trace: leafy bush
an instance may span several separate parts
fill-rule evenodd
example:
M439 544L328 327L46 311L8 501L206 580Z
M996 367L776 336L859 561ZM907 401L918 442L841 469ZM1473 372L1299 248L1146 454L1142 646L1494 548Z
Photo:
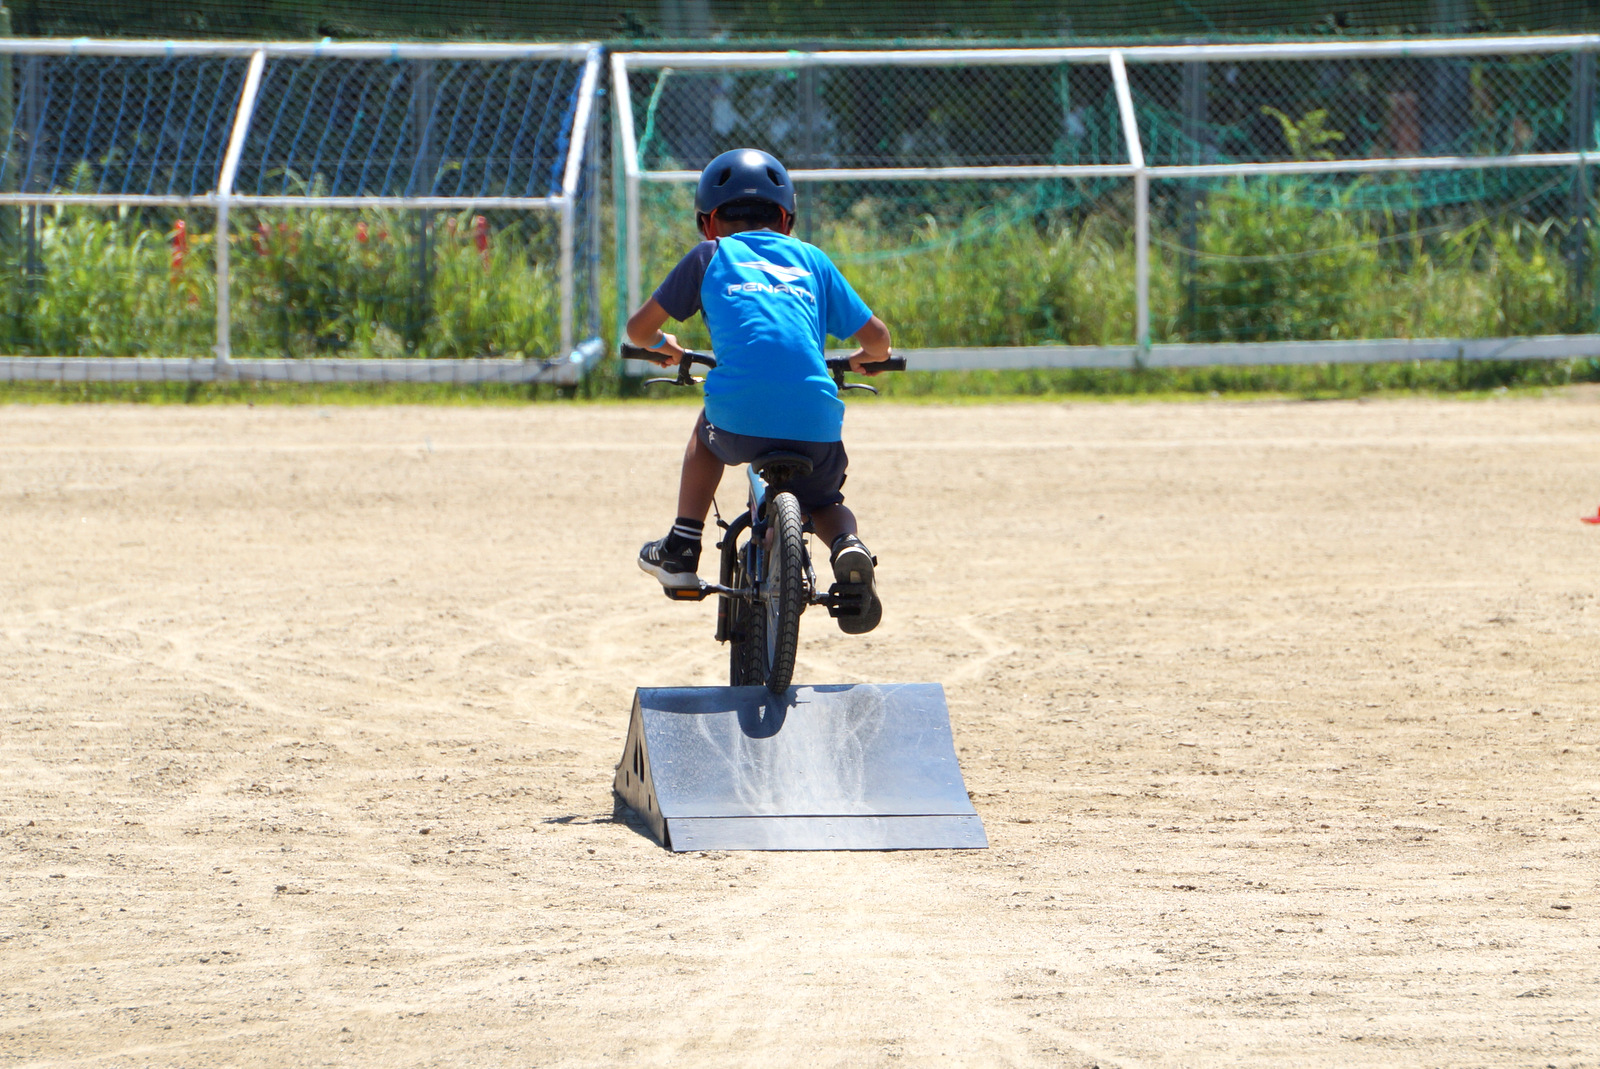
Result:
M1590 329L1594 310L1573 299L1580 292L1559 225L1517 216L1413 219L1350 207L1359 185L1331 192L1286 179L1217 185L1195 211L1193 255L1163 239L1159 218L1151 268L1151 303L1155 340L1246 341L1337 338L1478 337ZM417 213L310 210L236 213L231 244L234 349L239 356L546 356L555 350L559 328L559 288L553 221L526 215L432 215L426 246ZM1132 343L1134 254L1126 191L1073 210L1051 210L1017 197L968 214L928 214L910 230L884 222L869 196L815 234L904 347ZM209 215L54 207L41 211L31 258L14 222L1 242L0 337L7 351L49 354L205 356L214 342L214 239ZM693 243L690 214L680 229L651 226L645 244L646 288ZM709 343L698 320L679 331L686 344ZM1194 317L1180 314L1192 292Z
M415 213L309 211L236 214L230 243L232 333L236 355L456 356L549 355L559 343L559 296L552 227L516 214L500 228L487 216L435 216L428 239L426 291L419 272L421 230ZM215 221L124 209L60 208L41 210L32 259L21 235L4 252L6 264L0 335L9 351L61 355L206 355L215 343Z
M1277 179L1259 183L1235 182L1209 193L1198 233L1197 290L1195 340L1273 341L1371 337L1373 298L1382 285L1382 267L1374 236L1364 229L1361 216L1342 211L1341 195L1309 196L1298 182Z
M168 224L124 210L113 213L62 210L41 212L38 220L36 254L31 264L23 250L10 250L0 332L9 351L55 354L129 355L197 355L208 351L215 273L174 264L172 250L176 231ZM210 260L205 248L189 248L190 267L198 268L193 259Z

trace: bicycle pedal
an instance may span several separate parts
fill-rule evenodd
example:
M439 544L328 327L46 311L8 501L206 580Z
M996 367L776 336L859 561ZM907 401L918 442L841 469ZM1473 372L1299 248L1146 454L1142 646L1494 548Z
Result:
M708 590L703 584L696 587L663 587L663 591L669 600L680 601L702 601L707 596Z
M870 592L864 584L847 584L835 583L829 589L827 605L829 616L833 618L850 617L858 617L865 613L869 604Z

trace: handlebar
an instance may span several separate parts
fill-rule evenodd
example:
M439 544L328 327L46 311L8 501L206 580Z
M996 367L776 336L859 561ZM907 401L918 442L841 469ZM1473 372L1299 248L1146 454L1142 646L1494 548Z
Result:
M621 357L628 359L654 361L657 354L653 351L624 341L620 346ZM685 357L688 362L703 364L709 368L714 368L718 365L715 356L710 353L704 353L692 350L685 350Z
M693 377L692 372L693 365L698 363L710 368L717 368L717 361L713 354L684 349L684 355L679 363L676 378L660 377L645 380L645 385L656 383L667 383L679 386L693 385L701 381ZM624 342L620 345L620 353L623 358L649 361L653 362L657 354L651 350Z
M667 383L680 386L692 385L702 381L692 376L692 366L697 363L714 370L719 364L713 354L685 349L675 378L660 377L645 380L645 385L656 383ZM874 387L861 383L845 383L844 374L853 370L846 356L826 359L826 367L840 389L858 389L876 393ZM892 356L884 360L864 365L861 371L873 373L906 370L907 365L905 357ZM624 341L620 347L621 357L653 362L657 354L650 350Z
M861 371L868 372L906 371L907 366L905 357L892 356L884 360L864 365ZM827 358L826 363L830 372L843 372L852 370L849 358L845 357Z

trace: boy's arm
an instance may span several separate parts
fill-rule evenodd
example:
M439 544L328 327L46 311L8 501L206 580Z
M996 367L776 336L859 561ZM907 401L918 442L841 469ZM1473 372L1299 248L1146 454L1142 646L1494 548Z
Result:
M661 330L669 318L686 321L701 310L700 291L707 265L717 249L717 242L705 241L696 246L671 270L652 296L631 316L626 325L627 338L634 344L652 351L648 359L660 366L666 367L678 364L685 352L674 336Z
M628 340L635 345L652 351L648 359L659 366L668 367L678 363L684 352L674 335L665 333L662 328L670 317L666 310L652 296L627 320L626 331Z
M890 331L884 322L874 315L853 335L860 348L850 356L851 369L861 374L876 375L882 372L865 370L862 365L881 362L892 356Z

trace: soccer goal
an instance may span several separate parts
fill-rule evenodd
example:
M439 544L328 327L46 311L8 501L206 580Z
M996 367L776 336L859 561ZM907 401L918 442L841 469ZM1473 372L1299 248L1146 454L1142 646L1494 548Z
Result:
M629 53L612 55L620 216L619 287L632 308L694 238L691 192L700 167L719 151L746 144L769 149L789 163L800 194L799 233L829 250L924 369L1179 366L1598 357L1593 155L1597 148L1595 55L1600 36L1227 45L801 53Z
M596 45L459 45L0 40L0 255L5 265L5 351L0 378L73 379L503 382L577 383L600 358L597 102L602 56Z

